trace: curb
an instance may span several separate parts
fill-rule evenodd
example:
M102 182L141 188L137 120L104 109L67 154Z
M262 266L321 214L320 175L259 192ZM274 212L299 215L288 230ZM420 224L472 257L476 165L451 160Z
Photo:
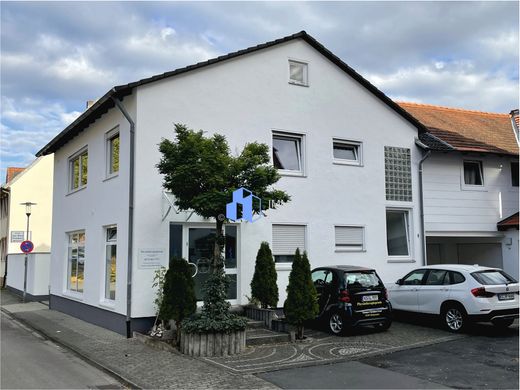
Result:
M94 360L87 355L80 352L74 346L60 340L48 334L43 330L31 323L19 317L1 307L0 309L3 314L25 326L39 335L43 338L49 340L58 345L65 348L84 361L106 373L113 377L124 385L132 389L142 390L143 388L106 366Z

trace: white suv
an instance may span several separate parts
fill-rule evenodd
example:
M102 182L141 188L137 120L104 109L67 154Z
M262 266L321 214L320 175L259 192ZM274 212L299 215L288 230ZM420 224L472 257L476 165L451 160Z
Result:
M481 322L490 322L499 327L509 327L519 315L519 283L500 269L477 266L456 264L440 264L420 268L409 273L388 289L389 299L394 310L399 310L441 315L441 319L449 330L455 332L462 330L468 321Z

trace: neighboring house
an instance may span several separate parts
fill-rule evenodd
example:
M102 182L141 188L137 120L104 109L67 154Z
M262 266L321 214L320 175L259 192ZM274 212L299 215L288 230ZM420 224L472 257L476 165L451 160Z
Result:
M433 153L424 161L424 213L427 247L427 264L448 263L476 264L502 268L518 279L519 250L518 245L519 167L517 135L518 131L518 110L513 110L510 115L467 110L412 103L398 103L428 128L428 132L420 135L420 139Z
M189 212L178 212L171 204L171 195L164 192L156 166L161 156L157 147L162 138L174 138L173 123L183 123L192 128L225 135L233 151L240 151L247 142L265 142L273 148L273 162L283 176L276 186L290 193L292 201L253 223L231 223L226 226L226 272L233 282L227 296L232 304L247 304L256 255L262 241L269 241L275 257L280 295L279 305L283 305L293 254L296 248L307 251L312 265L351 264L375 267L386 282L391 282L422 263L422 247L418 166L424 152L414 143L418 133L426 131L421 124L304 31L291 36L157 76L113 88L40 151L39 156L55 153L53 230L50 307L122 333L149 327L155 314L153 280L155 270L174 255L182 256L200 267L195 280L198 299L202 297L201 286L206 277L214 224Z
M34 251L28 255L27 280L27 299L32 300L47 299L49 290L50 254L51 242L52 206L53 170L53 155L36 158L27 168L17 168L16 175L9 167L6 182L1 188L2 233L1 238L2 259L6 258L7 264L6 287L15 293L22 294L24 287L24 255L20 248L21 242L28 239L34 243ZM25 206L20 204L27 202L37 203L32 207L30 219L29 236L27 238L27 219Z

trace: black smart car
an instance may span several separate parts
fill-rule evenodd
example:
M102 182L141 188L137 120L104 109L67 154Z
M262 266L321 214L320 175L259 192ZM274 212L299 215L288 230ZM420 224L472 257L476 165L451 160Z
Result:
M340 265L316 268L312 272L312 280L318 293L319 313L317 319L326 322L328 327L333 334L341 335L346 333L348 329L359 326L373 326L382 330L388 329L392 322L392 311L385 286L374 269L355 266Z

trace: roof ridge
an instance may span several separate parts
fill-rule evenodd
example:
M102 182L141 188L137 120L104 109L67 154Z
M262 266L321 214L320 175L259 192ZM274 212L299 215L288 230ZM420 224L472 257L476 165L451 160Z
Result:
M467 109L451 107L437 105L420 103L396 101L397 104L404 106L419 106L426 107L443 110L452 111L464 112L474 114L493 116L499 116L510 117L510 114L506 113L498 113Z

